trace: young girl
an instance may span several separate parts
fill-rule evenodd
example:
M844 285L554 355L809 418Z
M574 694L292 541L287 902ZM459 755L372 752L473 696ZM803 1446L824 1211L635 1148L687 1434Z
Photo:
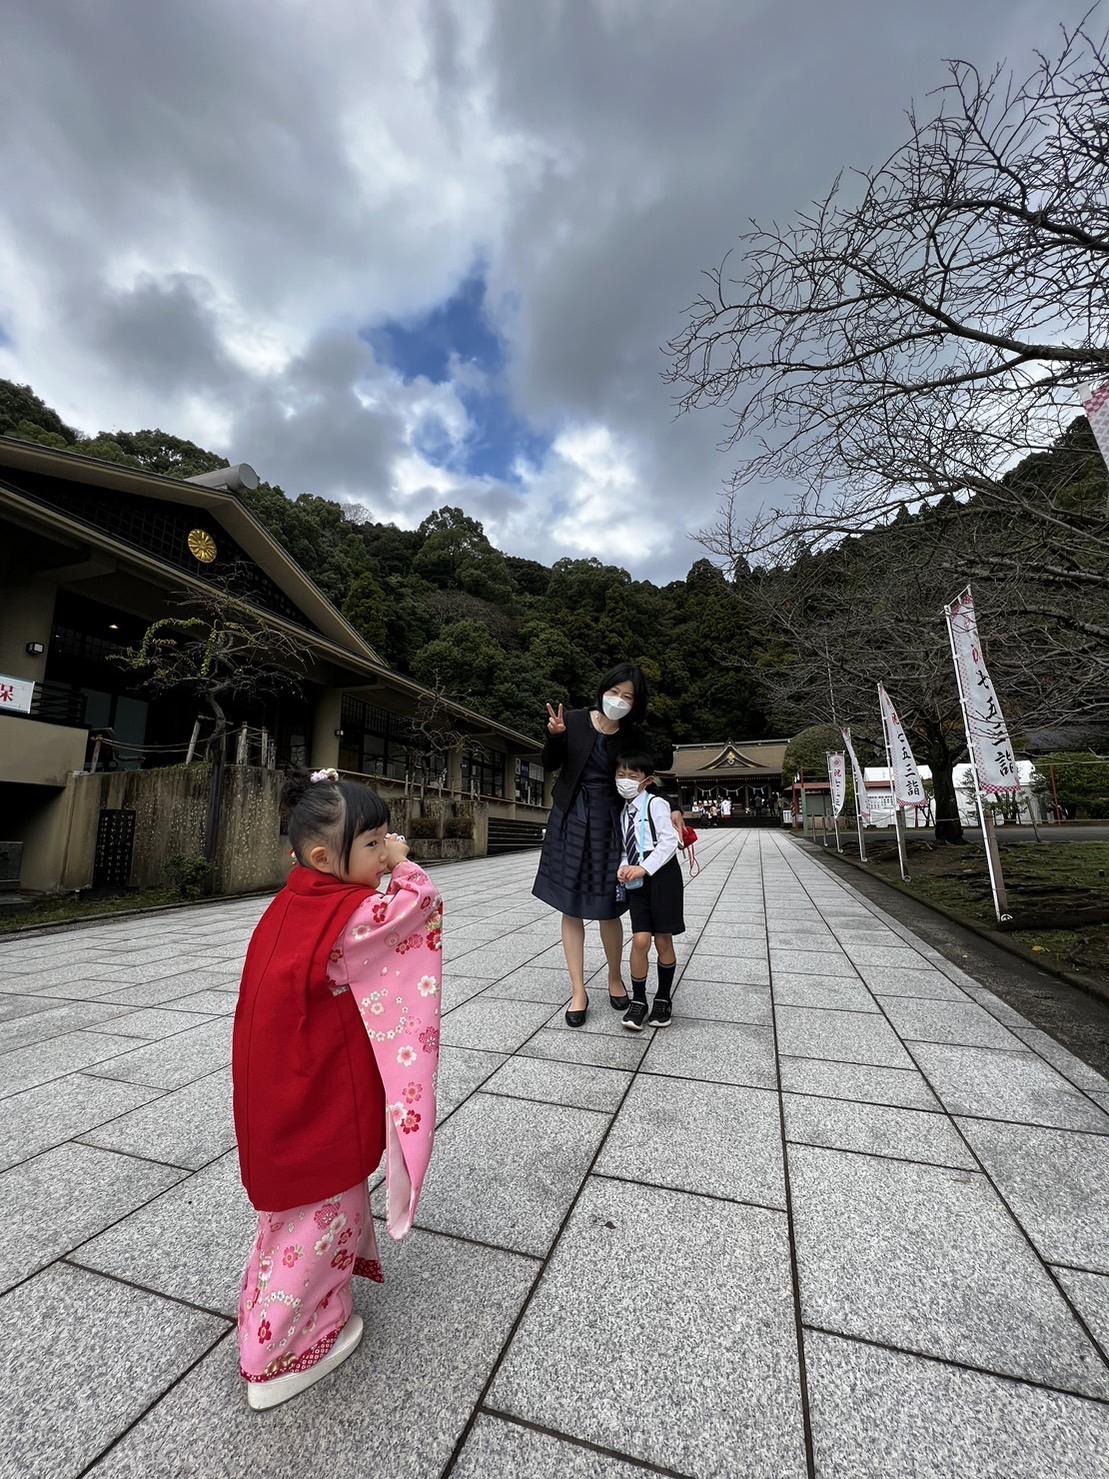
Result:
M240 1364L251 1408L272 1407L300 1393L351 1356L362 1336L362 1320L352 1312L351 1279L356 1275L382 1281L366 1180L386 1155L386 1214L389 1233L399 1240L411 1226L432 1146L439 1041L441 901L427 874L409 860L404 839L387 833L388 808L370 788L322 771L291 776L283 792L290 842L298 864L256 928L247 954L234 1024L233 1049L234 1113L243 1186L258 1214L257 1234L244 1275L238 1313ZM386 873L393 875L385 893L376 891Z

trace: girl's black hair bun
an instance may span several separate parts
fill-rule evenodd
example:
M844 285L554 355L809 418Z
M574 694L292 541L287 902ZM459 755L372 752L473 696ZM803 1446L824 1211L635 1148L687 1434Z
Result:
M280 803L283 809L291 812L303 798L312 784L311 773L305 768L299 768L289 772L286 776L281 790Z

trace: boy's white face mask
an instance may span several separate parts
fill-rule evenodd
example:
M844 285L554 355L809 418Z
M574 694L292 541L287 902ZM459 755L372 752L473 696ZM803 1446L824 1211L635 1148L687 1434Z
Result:
M618 694L611 692L606 692L602 699L602 706L605 716L612 721L618 721L630 713L632 705Z
M621 797L629 801L633 799L639 794L641 782L632 778L617 778L616 787Z

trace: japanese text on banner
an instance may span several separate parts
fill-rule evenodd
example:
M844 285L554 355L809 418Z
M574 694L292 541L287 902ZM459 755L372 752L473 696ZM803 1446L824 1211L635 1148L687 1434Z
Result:
M881 712L886 735L891 767L891 783L895 804L901 808L925 808L930 804L903 726L883 685L879 683L878 688Z
M1016 761L1005 721L986 667L979 639L973 597L969 588L946 609L952 640L952 645L963 697L968 741L982 794L995 795L1021 791Z
M826 752L832 804L834 816L838 818L841 814L846 800L846 767L844 752Z
M847 754L851 764L855 790L856 807L859 818L864 822L869 820L871 813L863 773L854 749L849 728L844 728L841 732Z

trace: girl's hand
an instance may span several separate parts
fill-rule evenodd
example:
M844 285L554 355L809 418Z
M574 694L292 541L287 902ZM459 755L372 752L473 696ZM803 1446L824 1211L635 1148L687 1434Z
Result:
M547 726L549 733L553 735L564 734L566 729L563 703L559 704L557 711L548 703L546 707L549 716Z
M409 856L409 845L405 839L399 835L390 833L386 835L385 846L385 851L387 870L391 872L400 863L407 860Z
M631 882L647 877L646 869L640 866L634 866L624 865L618 871L618 881L625 884Z

